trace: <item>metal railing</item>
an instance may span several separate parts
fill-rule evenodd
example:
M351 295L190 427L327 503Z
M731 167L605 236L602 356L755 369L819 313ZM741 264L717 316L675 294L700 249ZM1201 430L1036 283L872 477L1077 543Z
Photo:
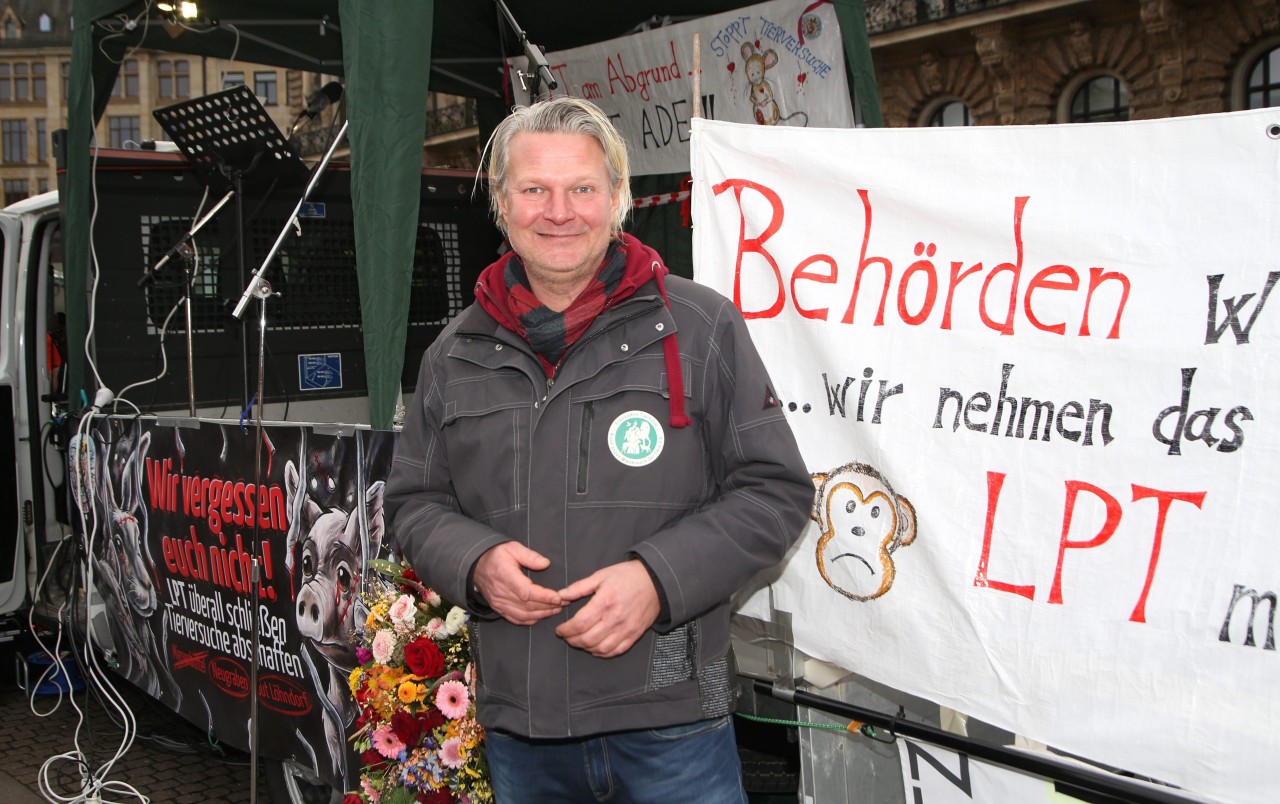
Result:
M872 34L884 33L921 24L948 20L981 10L1002 6L1014 5L1024 0L865 0L868 32Z
M464 102L429 110L427 115L426 134L428 138L471 128L477 125L476 103L474 99L466 99Z

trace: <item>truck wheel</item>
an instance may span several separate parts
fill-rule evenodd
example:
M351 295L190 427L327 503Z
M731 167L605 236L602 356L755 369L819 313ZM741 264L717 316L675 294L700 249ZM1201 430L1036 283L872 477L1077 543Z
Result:
M319 779L309 769L288 761L266 760L265 765L267 785L273 804L341 804L343 792L335 789Z

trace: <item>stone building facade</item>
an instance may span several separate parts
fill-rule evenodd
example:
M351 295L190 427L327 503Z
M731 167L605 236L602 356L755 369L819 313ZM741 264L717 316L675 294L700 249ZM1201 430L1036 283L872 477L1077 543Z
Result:
M1280 75L1280 0L865 0L872 52L885 126L1042 124L1114 119L1141 119L1228 111L1280 103L1280 92L1273 87Z

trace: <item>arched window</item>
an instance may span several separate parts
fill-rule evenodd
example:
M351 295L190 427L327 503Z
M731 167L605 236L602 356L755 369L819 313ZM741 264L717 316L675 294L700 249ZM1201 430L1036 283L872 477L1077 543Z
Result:
M43 12L38 19L38 30L43 33L48 33L52 31L52 20L49 14Z
M1107 121L1121 121L1129 119L1129 97L1128 90L1123 81L1113 75L1099 75L1084 82L1072 96L1068 121L1073 123Z
M973 125L969 108L962 101L951 101L938 106L929 117L928 126L935 127L968 126Z
M1249 68L1246 89L1246 108L1253 109L1280 105L1280 46L1261 54Z

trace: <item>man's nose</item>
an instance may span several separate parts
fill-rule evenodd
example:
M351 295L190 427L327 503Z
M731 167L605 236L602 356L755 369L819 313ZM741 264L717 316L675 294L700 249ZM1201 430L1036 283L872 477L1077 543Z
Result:
M557 223L563 223L574 217L573 205L568 194L560 192L551 192L544 213L547 218Z

